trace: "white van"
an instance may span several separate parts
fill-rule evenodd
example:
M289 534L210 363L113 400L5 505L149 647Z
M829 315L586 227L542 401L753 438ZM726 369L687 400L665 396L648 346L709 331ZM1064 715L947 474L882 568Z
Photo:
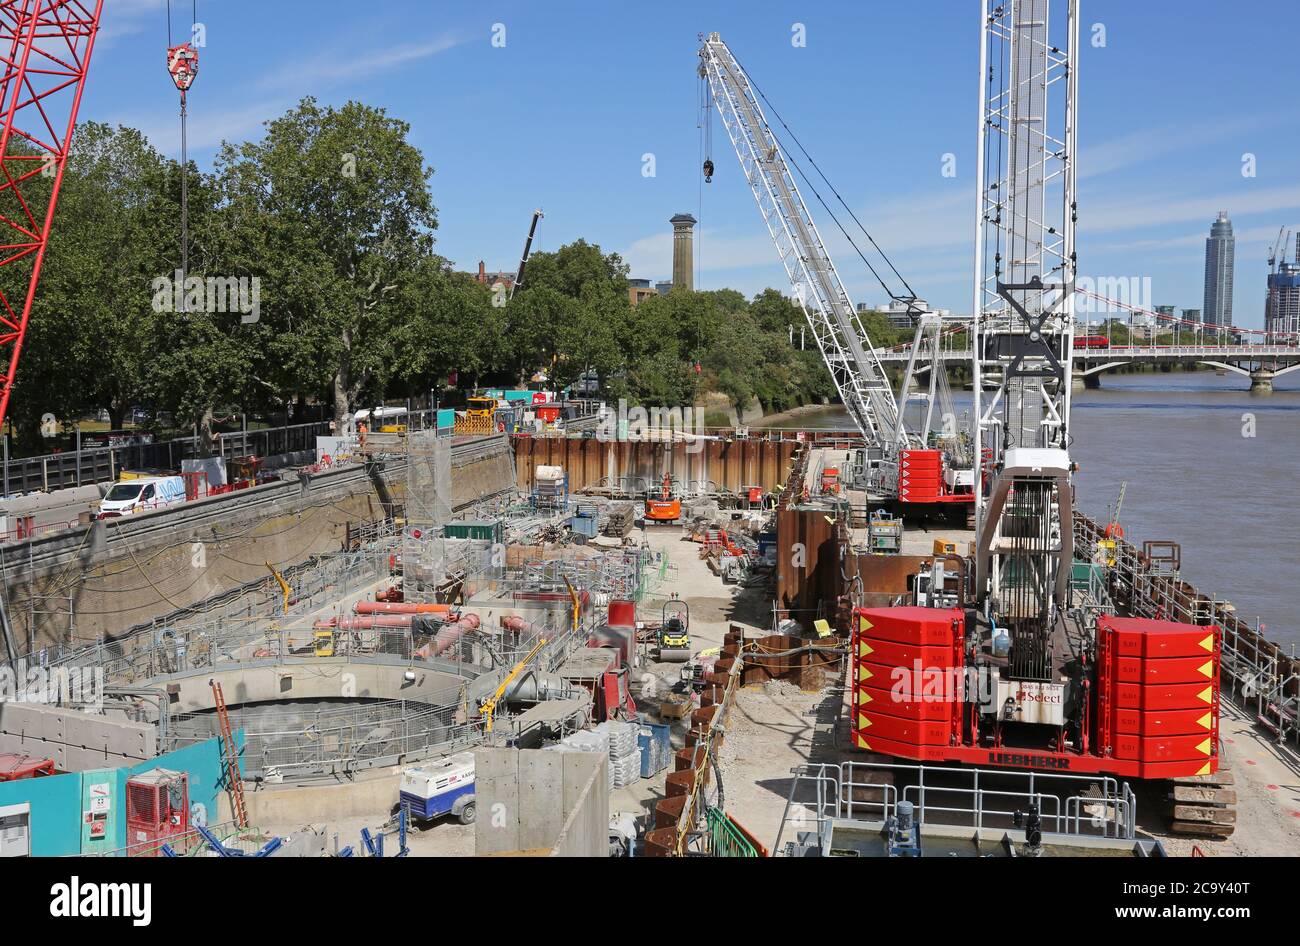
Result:
M99 519L122 516L151 511L186 502L185 480L180 476L168 476L126 480L118 482L110 489L101 502L98 514Z

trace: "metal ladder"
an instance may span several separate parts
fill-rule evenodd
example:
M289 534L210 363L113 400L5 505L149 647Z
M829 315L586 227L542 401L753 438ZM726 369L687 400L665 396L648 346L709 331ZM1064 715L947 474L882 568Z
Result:
M248 828L248 821L237 749L233 738L227 706L225 702L221 684L213 680L209 680L213 692L221 742L221 750L224 761L236 822L240 829Z

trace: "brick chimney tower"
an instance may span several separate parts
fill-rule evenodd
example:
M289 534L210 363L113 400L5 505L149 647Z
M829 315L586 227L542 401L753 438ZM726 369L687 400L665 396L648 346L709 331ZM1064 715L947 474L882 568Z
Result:
M688 213L678 213L670 219L674 229L672 282L674 288L681 286L693 291L693 228L698 221Z

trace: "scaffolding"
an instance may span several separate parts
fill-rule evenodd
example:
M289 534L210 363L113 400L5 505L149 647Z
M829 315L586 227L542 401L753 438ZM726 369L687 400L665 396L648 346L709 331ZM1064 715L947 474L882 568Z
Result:
M446 523L452 516L451 443L445 438L438 438L435 431L414 431L405 438L406 456L406 483L405 516L407 524L432 525Z

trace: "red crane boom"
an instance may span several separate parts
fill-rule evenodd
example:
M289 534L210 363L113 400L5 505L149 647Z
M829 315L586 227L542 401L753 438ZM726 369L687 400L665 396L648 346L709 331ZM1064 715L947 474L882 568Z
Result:
M11 281L0 282L0 364L7 363L0 385L0 429L4 425L34 298L37 290L69 150L102 11L103 0L0 0L0 106L3 110L3 128L0 132L0 267L16 265L27 267L24 299Z

